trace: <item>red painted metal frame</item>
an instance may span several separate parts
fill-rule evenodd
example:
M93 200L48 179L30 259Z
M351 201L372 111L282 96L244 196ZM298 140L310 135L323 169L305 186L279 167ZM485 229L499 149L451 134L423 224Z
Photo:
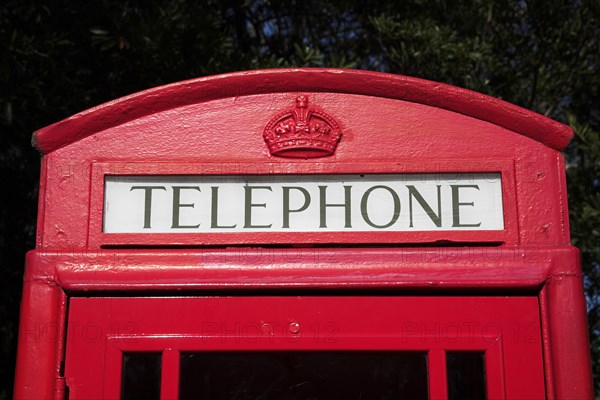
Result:
M447 399L445 351L484 351L489 399L543 399L545 394L538 302L537 297L466 297L364 296L242 297L216 297L72 298L69 319L72 326L68 333L67 367L65 375L71 390L71 398L118 398L121 387L122 351L165 352L162 384L163 399L176 399L179 379L177 364L180 351L278 351L360 350L421 351L429 353L429 386L431 399ZM93 369L82 373L90 362L104 371L104 375ZM292 321L300 325L300 331L294 334L288 330ZM518 358L518 363L503 363ZM171 331L183 332L177 337ZM170 321L167 325L159 321Z
M466 295L486 290L508 295L513 291L540 296L543 348L546 355L545 374L548 399L577 399L592 398L591 373L587 336L585 307L577 249L561 247L529 249L499 247L495 248L367 249L272 249L184 250L167 253L163 251L104 250L94 254L40 254L32 251L28 255L25 291L22 309L28 311L27 317L21 321L20 347L16 386L16 398L49 398L56 394L58 399L64 388L64 379L58 374L64 351L63 327L56 322L64 320L64 293L83 293L124 290L132 295L141 290L165 291L169 293L193 290L260 290L267 296L270 289L299 289L328 290L333 296L341 289L385 289L401 295L409 290L432 296L449 291ZM55 314L48 314L48 308L57 310ZM55 293L51 299L41 294Z
M282 92L323 92L357 94L408 101L445 109L486 121L524 135L557 150L565 149L573 134L571 128L533 112L495 98L450 85L409 77L365 71L334 69L298 68L239 72L179 82L147 90L103 104L37 131L34 136L34 144L42 153L48 153L100 131L158 112L190 104L218 99Z
M63 369L68 298L81 295L103 297L107 292L134 295L150 292L159 295L245 292L265 296L304 290L334 297L351 289L358 294L423 295L526 295L539 297L547 398L552 399L589 399L593 397L582 278L578 251L570 246L564 160L559 152L573 136L570 128L539 115L487 96L434 82L386 74L348 70L297 69L242 72L182 82L128 96L84 112L36 132L34 142L44 155L42 162L36 250L27 254L21 314L15 388L15 399L64 398L65 387ZM382 236L374 240L364 236L306 236L297 242L286 236L216 238L160 235L151 237L101 234L103 176L108 173L127 175L160 173L239 174L257 173L298 174L438 172L441 165L444 171L501 172L506 229L476 235L461 231L447 237L461 246L439 247L440 234ZM302 92L327 104L322 107L339 122L344 135L334 156L316 160L284 159L269 156L262 138L263 121L290 107L289 101ZM184 124L199 113L214 133L195 126L190 130ZM236 121L232 115L246 122L233 138L225 134ZM399 120L388 116L400 109L411 118ZM259 243L286 244L289 248L259 248ZM226 248L230 240L241 248ZM197 145L191 147L181 136Z
M564 163L560 153L528 138L494 125L446 110L399 100L334 93L306 93L337 117L343 127L344 135L334 156L310 160L271 157L262 138L262 131L271 114L287 107L296 94L286 92L188 105L105 130L52 152L44 158L44 174L40 186L40 212L37 248L52 251L59 249L79 250L105 242L91 240L98 230L87 225L101 214L97 199L99 181L90 181L94 163L120 164L124 168L114 173L133 174L137 171L148 171L151 164L184 170L191 168L204 174L235 173L252 173L239 168L282 173L339 173L338 165L355 165L351 170L369 173L368 169L378 172L412 170L451 171L504 170L511 169L513 190L505 195L505 209L517 216L517 223L505 230L500 240L508 244L540 245L569 243L568 221L564 181ZM446 240L439 232L416 233L411 242L425 243ZM229 136L221 131L232 129L238 119L245 123ZM321 243L339 243L339 239L328 237L324 233L320 236ZM286 244L316 243L309 235L299 242ZM491 242L490 232L483 232L480 239ZM460 241L460 233L456 233L449 241ZM383 235L383 241L389 243L391 235ZM271 235L270 244L278 239ZM262 170L261 163L270 166ZM461 138L465 145L456 142Z
M492 161L472 160L438 160L429 162L388 164L374 163L339 163L326 165L319 170L318 174L378 174L399 173L403 174L420 173L473 173L496 172L501 173L504 211L504 229L496 231L452 231L376 232L295 232L211 233L142 234L120 233L102 233L104 192L104 180L107 175L124 176L163 175L210 175L211 167L204 164L168 163L92 163L90 219L89 223L88 246L93 247L145 245L163 246L168 245L230 245L283 243L288 245L301 244L318 244L409 243L456 242L460 243L473 242L479 243L490 242L508 244L515 244L519 243L514 173L514 167L511 160L500 160ZM306 169L296 165L284 165L273 163L218 163L219 175L245 175L240 171L249 171L253 174L306 174Z

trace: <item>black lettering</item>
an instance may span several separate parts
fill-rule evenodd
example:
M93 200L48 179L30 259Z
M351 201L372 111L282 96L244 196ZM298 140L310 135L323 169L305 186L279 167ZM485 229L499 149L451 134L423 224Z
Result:
M152 197L152 190L158 189L166 191L166 187L162 186L132 186L129 191L140 189L144 190L145 201L144 202L144 229L151 229L151 219Z
M290 213L295 212L300 212L305 210L309 207L311 200L310 194L305 188L301 187L287 187L282 187L283 193L283 228L289 228L289 219ZM292 189L300 191L304 196L304 203L300 208L293 210L290 209L290 192Z
M474 224L460 224L460 206L474 206L474 202L459 202L459 189L466 188L473 188L479 190L479 185L450 185L452 190L452 196L453 218L453 227L479 227L481 224L481 222Z
M326 211L327 207L344 207L345 211L345 228L352 228L351 221L351 190L352 186L344 186L345 196L344 203L340 204L328 204L326 201L326 196L327 186L318 186L320 193L320 228L327 228L326 217Z
M202 190L196 186L172 186L173 194L172 217L172 229L187 228L198 228L201 224L193 225L180 225L179 221L180 213L180 208L187 207L194 208L194 203L189 203L181 204L180 201L181 190L186 189L196 190L200 192Z
M387 228L393 225L398 220L400 213L400 200L396 192L391 188L387 186L382 185L378 185L370 188L363 194L361 201L361 213L363 218L366 223L372 227L376 228L381 229ZM382 189L386 190L391 194L394 205L394 210L392 216L390 220L387 224L379 225L373 223L368 215L368 199L371 193L377 189Z
M252 203L252 191L256 189L260 189L272 191L272 188L269 186L244 186L245 192L245 221L244 228L270 228L273 224L263 225L253 225L251 220L252 220L251 212L253 207L261 207L266 208L266 203Z
M439 213L435 214L432 209L422 196L413 185L407 185L409 192L409 227L413 227L413 204L412 199L415 198L422 208L427 214L434 224L438 227L442 227L442 219L441 196L441 185L437 185L437 194L438 212Z

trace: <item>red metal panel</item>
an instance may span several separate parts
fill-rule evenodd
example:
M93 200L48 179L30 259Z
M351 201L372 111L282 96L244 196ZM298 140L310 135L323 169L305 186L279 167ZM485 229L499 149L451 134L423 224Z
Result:
M162 354L162 366L161 389L161 400L177 400L179 397L179 380L180 358L180 353L178 349L174 348L165 348Z
M212 297L190 298L73 298L70 305L70 321L78 326L95 328L69 333L65 374L71 398L113 398L119 395L121 382L119 370L122 351L163 351L163 369L179 356L175 348L183 351L286 350L415 350L428 351L432 357L429 370L431 398L447 398L445 382L444 351L486 351L488 398L524 399L543 399L545 395L538 303L536 297L318 297ZM173 395L178 374L176 368L163 375L163 399ZM123 330L130 324L134 332ZM97 370L105 370L104 378Z
M402 100L446 109L491 122L528 136L558 150L563 149L572 136L572 129L540 115L486 95L447 85L415 78L364 71L334 69L275 69L234 73L180 82L148 90L113 101L86 111L36 132L34 139L35 145L45 154L94 133L147 115L197 102L202 102L223 98L283 92L318 92L349 93Z
M429 374L429 394L431 399L447 399L448 395L447 374L441 373ZM446 371L446 356L443 348L437 348L428 350L428 367L430 371Z
M88 222L102 217L102 210L93 204L90 191L101 189L90 178L92 161L123 161L130 164L118 172L128 175L146 173L143 164L196 164L195 173L210 174L242 174L264 172L267 167L280 173L334 173L350 162L362 173L377 172L419 171L419 165L428 170L475 172L501 169L504 174L509 172L501 163L514 163L515 195L516 207L511 200L506 205L507 212L516 211L518 224L508 230L517 229L520 238L509 243L534 244L567 244L564 227L561 223L561 200L546 193L559 193L556 151L532 140L489 123L445 110L391 99L326 93L313 93L324 107L344 124L345 133L334 156L314 160L288 159L269 156L262 137L263 126L279 108L286 108L294 93L280 93L244 98L215 100L209 103L200 103L151 115L127 124L114 127L55 151L47 156L48 178L47 201L43 232L45 250L67 249L71 250L99 244L88 240ZM439 240L437 236L418 233L421 242ZM495 240L482 233L482 240ZM469 146L457 146L458 139ZM227 130L228 135L214 134Z
M503 338L497 337L493 345L486 350L485 365L485 369L487 376L487 390L489 399L506 399L507 388L512 395L512 389L510 384L506 385L506 363L519 362L515 359L508 359L502 356L503 351L504 353ZM530 343L534 343L538 334L535 330L536 328L535 324L529 324L518 327L514 333L513 340L518 341L522 340ZM513 378L519 380L525 379L530 377L525 370L525 375ZM523 327L531 336L526 337L522 335ZM519 325L513 325L514 328Z
M576 248L513 249L501 248L377 249L281 249L209 251L145 252L105 250L100 253L66 254L39 254L32 251L28 256L27 282L48 282L49 285L31 285L40 289L61 286L71 291L84 290L179 290L186 289L331 288L417 288L431 295L441 288L463 291L482 288L504 291L517 289L535 294L548 283L556 285L554 290L542 289L541 302L546 374L549 398L589 398L591 394L590 362L585 325L585 310ZM60 382L59 366L60 352L53 341L30 341L27 336L35 329L36 320L53 327L64 322L64 316L47 312L52 309L40 294L34 295L43 305L35 307L29 302L26 288L23 305L27 318L21 321L19 360L15 390L21 398L30 398L45 390L43 382ZM42 371L40 360L54 360L56 367ZM77 325L70 325L69 330L83 329ZM562 321L567 318L570 322L565 326ZM571 283L558 285L554 281ZM130 325L121 329L131 329Z
M16 399L62 399L64 394L64 382L61 372L61 362L63 358L66 309L66 297L62 289L49 279L25 279L21 308L14 397ZM35 252L29 252L27 260L29 266L35 265Z
M181 250L165 252L161 250L134 251L104 250L98 253L47 256L46 269L52 269L64 288L71 291L110 290L176 290L300 288L334 288L338 289L375 288L417 289L431 291L438 290L491 289L503 291L517 289L537 293L549 277L573 266L555 266L552 262L554 257L574 257L576 250L572 248L548 248L525 251L521 248L493 247L473 248L420 248L398 249L390 248L272 249Z
M555 259L554 263L559 264L563 272L551 275L544 289L544 323L547 324L548 338L548 361L551 366L554 386L553 398L560 399L581 399L594 397L589 342L587 331L586 308L578 250L571 259L564 257Z

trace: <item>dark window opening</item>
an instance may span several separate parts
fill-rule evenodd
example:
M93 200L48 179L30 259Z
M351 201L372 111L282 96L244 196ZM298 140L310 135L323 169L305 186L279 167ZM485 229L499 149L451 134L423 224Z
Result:
M448 387L448 400L485 400L487 397L486 392L485 369L485 358L483 352L447 352L446 356Z
M310 351L304 352L270 351L272 352L190 352L181 354L180 375L180 399L274 400L285 399L291 400L322 399L364 400L405 399L428 399L427 356L425 352Z
M121 400L160 400L161 365L162 359L161 353L133 352L123 353L122 383L121 386Z

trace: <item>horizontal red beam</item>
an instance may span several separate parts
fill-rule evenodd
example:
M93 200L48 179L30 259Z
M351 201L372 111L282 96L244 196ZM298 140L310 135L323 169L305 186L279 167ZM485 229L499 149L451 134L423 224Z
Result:
M67 290L141 290L303 288L311 289L400 288L435 290L468 288L477 289L537 289L550 279L581 275L580 267L573 260L578 260L578 249L571 247L533 248L479 247L475 248L449 247L443 248L415 249L367 248L359 249L321 248L259 249L245 248L214 250L105 250L89 253L44 253L36 251L29 251L25 281L40 280L55 283Z

